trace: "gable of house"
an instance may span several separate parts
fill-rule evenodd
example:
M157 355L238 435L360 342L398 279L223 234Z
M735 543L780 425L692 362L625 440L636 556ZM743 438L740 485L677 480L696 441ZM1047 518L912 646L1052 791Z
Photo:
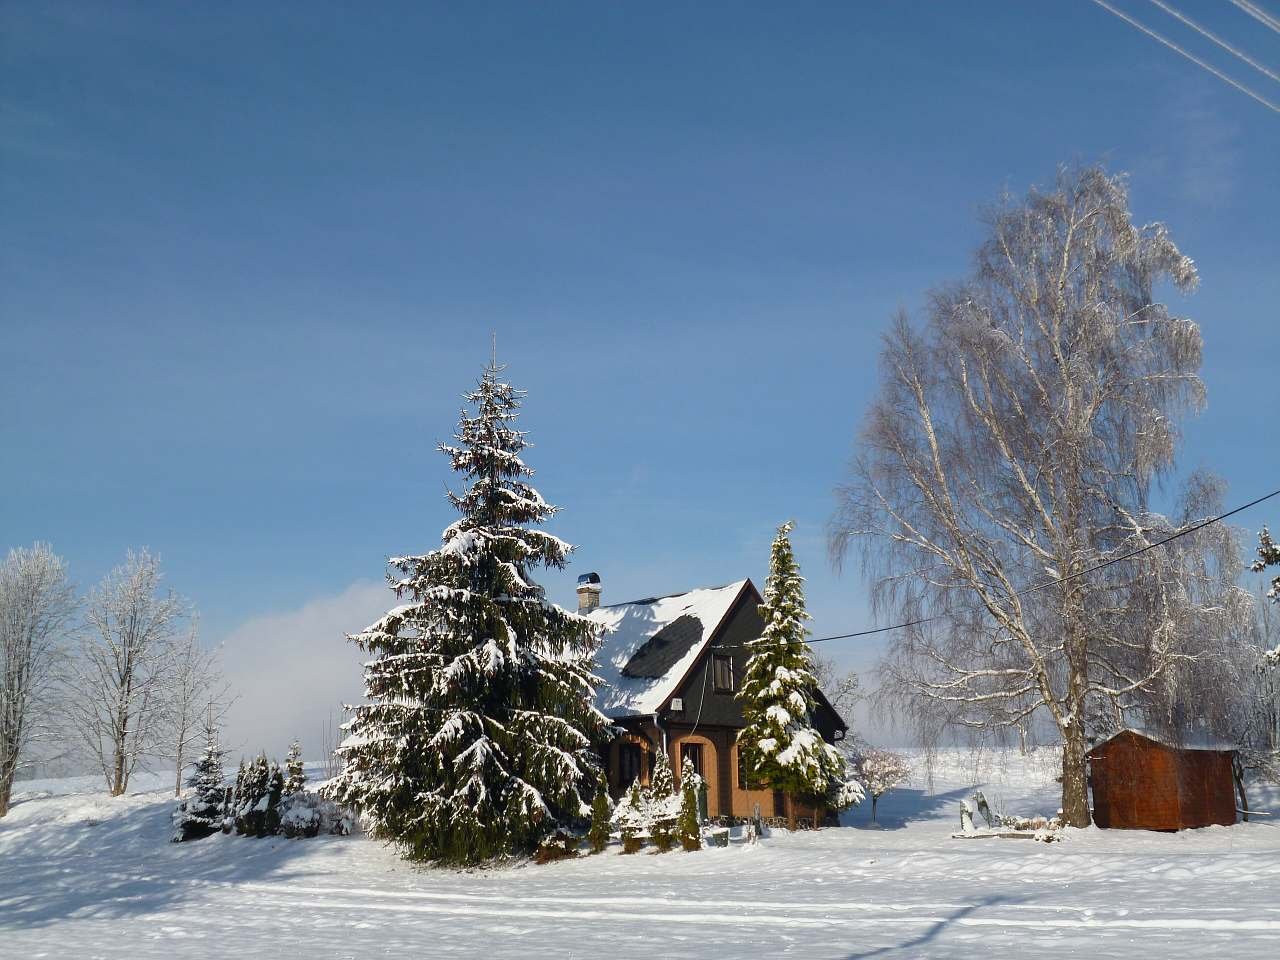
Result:
M585 615L605 628L598 660L602 684L597 693L597 706L612 719L655 714L666 707L688 673L697 661L750 581L744 580L718 587L696 589L678 594L598 607Z

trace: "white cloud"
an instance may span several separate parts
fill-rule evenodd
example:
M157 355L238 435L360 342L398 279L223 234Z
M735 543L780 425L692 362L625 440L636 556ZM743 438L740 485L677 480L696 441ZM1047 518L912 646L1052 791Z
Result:
M221 643L224 670L238 699L229 713L221 738L232 752L231 760L265 749L269 756L283 757L292 738L300 738L306 759L321 759L323 729L331 714L341 722L340 703L358 702L362 692L362 662L367 659L345 636L369 624L394 603L385 584L359 580L335 596L316 599L295 610L251 618L230 633Z

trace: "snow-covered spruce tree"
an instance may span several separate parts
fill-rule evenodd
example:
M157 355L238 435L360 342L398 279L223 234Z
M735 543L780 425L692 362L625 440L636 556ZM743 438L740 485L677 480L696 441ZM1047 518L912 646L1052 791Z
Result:
M203 838L221 830L223 826L224 807L228 790L224 783L224 765L226 753L220 746L216 729L210 717L205 726L205 749L186 783L194 792L179 803L174 815L174 843Z
M1268 566L1280 566L1280 545L1276 544L1268 529L1265 525L1259 534L1259 545L1257 549L1258 559L1252 563L1251 568L1253 572L1262 573ZM1276 576L1271 582L1267 596L1272 602L1280 603L1280 576Z
M601 853L607 847L610 833L610 823L613 811L608 792L607 780L602 770L598 776L596 792L593 798L591 820L588 837L592 853Z
M745 669L740 698L746 725L738 737L739 750L754 781L814 805L826 804L839 795L832 785L844 781L844 760L811 724L816 683L805 638L807 631L803 584L788 536L793 526L789 521L780 526L772 546L769 573L760 610L765 626L759 639L750 643L752 652ZM789 825L795 829L795 815L791 812Z
M291 744L286 758L284 790L284 796L291 796L301 792L305 789L306 780L301 753L300 741L294 740Z
M374 657L364 671L368 703L355 707L338 753L346 769L324 789L330 799L357 807L369 820L374 834L396 843L412 859L462 864L531 851L559 826L586 820L598 765L597 752L611 724L591 703L598 680L591 671L599 636L593 622L549 603L529 572L536 567L562 568L572 547L537 527L557 512L527 481L532 472L519 457L527 439L514 425L522 393L498 378L501 366L490 364L467 399L476 412L463 412L453 443L439 446L467 487L447 497L462 517L444 530L440 550L391 560L401 576L390 579L401 604L351 640Z

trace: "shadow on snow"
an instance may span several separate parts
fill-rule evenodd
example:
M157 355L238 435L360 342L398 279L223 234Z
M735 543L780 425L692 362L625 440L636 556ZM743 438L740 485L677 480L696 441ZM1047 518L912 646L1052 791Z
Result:
M281 837L249 838L220 834L180 844L170 843L172 798L165 798L97 821L91 817L11 827L32 833L0 857L0 929L39 928L67 919L118 919L155 913L218 885L234 885L266 879L285 880L312 874L288 871L287 864L305 850L314 857L316 845L329 845L347 840L339 836L292 840ZM0 820L0 837L7 826Z

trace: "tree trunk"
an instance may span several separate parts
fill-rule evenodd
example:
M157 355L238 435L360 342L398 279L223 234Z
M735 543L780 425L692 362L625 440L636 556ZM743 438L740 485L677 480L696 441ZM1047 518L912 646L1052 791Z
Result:
M175 777L175 798L180 798L182 790L182 774L184 766L183 760L184 746L180 741L176 749L175 767L176 765Z
M1245 787L1244 773L1243 766L1237 753L1232 760L1232 772L1240 802L1240 810L1243 822L1249 822L1249 810ZM4 810L0 809L1 816Z
M1062 820L1067 825L1077 827L1088 827L1091 822L1088 800L1086 747L1083 724L1077 720L1069 726L1064 736L1062 778Z
M876 811L878 799L877 795L873 794L872 799L871 814L873 823L877 822L876 821Z
M12 774L7 771L0 774L0 819L7 815L10 806L12 783Z
M794 798L787 794L785 804L788 821L788 829L794 833L797 829L797 817Z

